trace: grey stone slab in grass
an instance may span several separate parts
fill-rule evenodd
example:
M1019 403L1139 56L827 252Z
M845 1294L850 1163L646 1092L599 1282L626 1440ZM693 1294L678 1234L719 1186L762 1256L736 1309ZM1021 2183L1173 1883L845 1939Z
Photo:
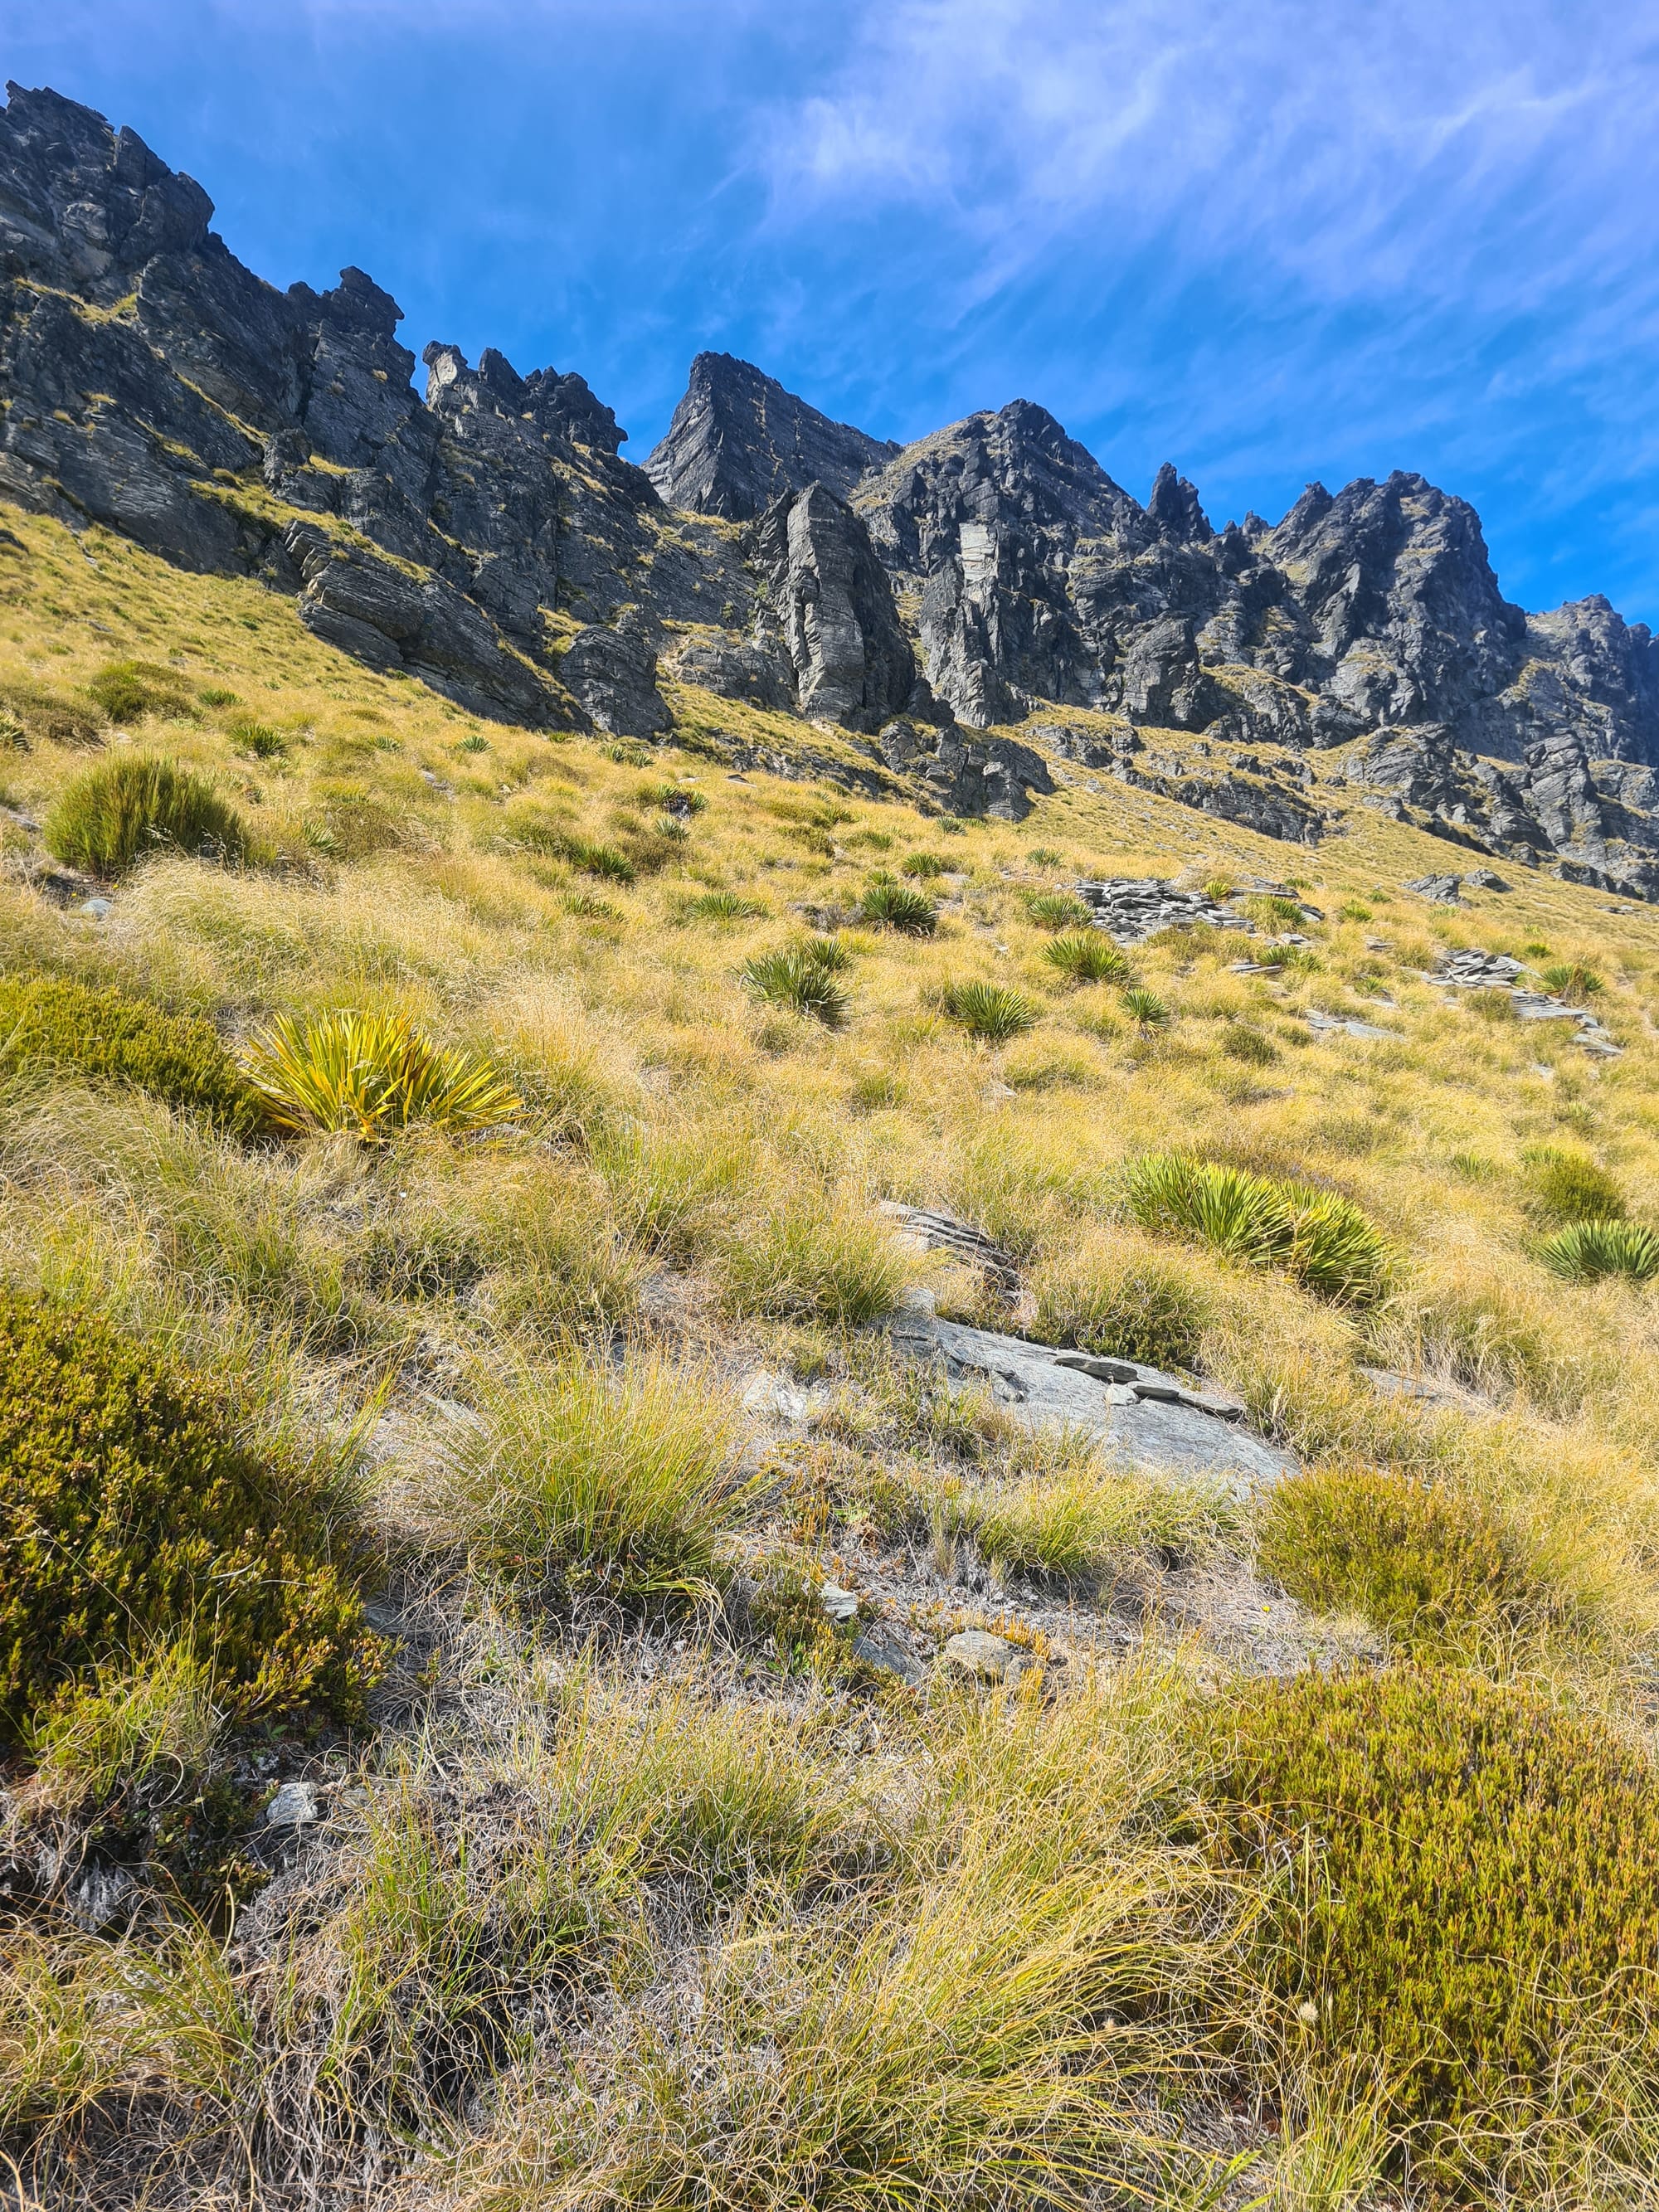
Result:
M1087 1362L1113 1370L1112 1376L1098 1376L1073 1364L1080 1355L947 1322L913 1310L897 1316L890 1327L894 1345L906 1355L937 1367L957 1390L981 1389L1033 1430L1072 1431L1127 1468L1218 1484L1227 1494L1240 1499L1297 1468L1297 1461L1241 1424L1236 1402L1196 1390L1176 1377L1129 1362ZM1118 1369L1127 1370L1133 1380L1115 1380Z

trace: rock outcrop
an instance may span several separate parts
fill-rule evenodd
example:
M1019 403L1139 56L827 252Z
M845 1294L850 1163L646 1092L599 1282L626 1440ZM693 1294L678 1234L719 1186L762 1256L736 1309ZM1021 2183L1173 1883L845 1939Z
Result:
M737 520L752 520L783 495L817 482L843 500L860 477L900 450L820 413L751 365L725 354L702 353L693 360L688 386L663 440L646 459L645 471L669 505Z
M1143 507L1041 407L1020 399L902 447L829 418L745 362L702 354L667 434L642 470L621 457L624 432L580 375L427 344L422 396L392 297L355 266L331 289L276 289L242 266L212 229L209 195L125 131L53 93L11 88L0 132L0 497L118 531L182 566L252 575L294 595L315 631L379 665L402 668L482 714L650 738L670 727L658 669L748 705L841 724L941 807L1019 815L1066 759L1297 842L1332 826L1309 775L1464 846L1640 896L1659 896L1659 644L1597 597L1528 617L1501 594L1474 509L1414 474L1307 490L1276 526L1253 514L1215 530L1193 484L1166 464Z

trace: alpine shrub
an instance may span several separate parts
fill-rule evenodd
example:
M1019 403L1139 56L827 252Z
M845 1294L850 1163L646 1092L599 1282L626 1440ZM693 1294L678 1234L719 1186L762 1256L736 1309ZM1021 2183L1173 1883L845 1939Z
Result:
M377 1651L351 1579L353 1547L331 1516L328 1499L298 1471L265 1462L235 1441L224 1422L222 1387L173 1370L151 1350L126 1344L100 1319L0 1291L0 1462L8 1471L0 1495L0 1726L14 1732L57 1693L161 1644L187 1639L212 1666L222 1697L249 1707L323 1703L348 1716L358 1711Z
M258 1104L211 1025L199 1019L171 1015L116 987L94 988L67 977L43 974L0 977L0 1062L47 1064L86 1076L125 1082L172 1103L204 1114L223 1127L248 1133L262 1119Z
M148 852L170 847L189 854L239 862L246 856L249 840L242 818L203 778L168 760L125 757L100 763L69 785L46 817L46 843L56 859L105 878L119 874Z
M1563 2110L1592 2126L1612 2103L1601 2094L1609 2057L1650 2078L1659 2058L1659 1791L1649 1761L1593 1717L1565 1714L1538 1696L1462 1673L1401 1671L1254 1685L1241 1696L1220 1789L1233 1814L1221 1832L1234 1859L1279 1871L1263 1950L1267 1973L1287 2003L1299 2004L1317 2049L1381 2062L1401 2116L1451 2124L1495 2114L1508 2134L1517 2119Z
M1614 1177L1584 1153L1541 1146L1529 1152L1525 1159L1532 1200L1538 1212L1560 1223L1621 1220L1627 1211L1624 1193Z
M181 678L173 670L143 660L126 659L106 663L87 684L88 693L114 723L131 723L149 714L179 716L193 714L193 703Z
M1297 1601L1322 1613L1356 1610L1415 1655L1476 1656L1483 1646L1522 1624L1544 1601L1543 1590L1522 1555L1514 1534L1481 1500L1389 1470L1312 1468L1285 1478L1270 1491L1259 1534L1261 1561Z

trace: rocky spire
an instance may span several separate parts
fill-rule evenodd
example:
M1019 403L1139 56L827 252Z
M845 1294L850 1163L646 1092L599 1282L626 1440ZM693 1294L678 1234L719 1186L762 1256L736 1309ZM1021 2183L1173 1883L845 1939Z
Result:
M1197 490L1189 480L1178 474L1173 464L1166 462L1159 469L1146 510L1163 538L1176 544L1195 544L1209 540L1214 534L1202 507Z
M818 483L842 499L861 476L895 455L901 448L826 416L751 365L725 354L701 353L693 361L688 385L665 437L643 465L664 499L671 505L739 520L757 517L780 495Z

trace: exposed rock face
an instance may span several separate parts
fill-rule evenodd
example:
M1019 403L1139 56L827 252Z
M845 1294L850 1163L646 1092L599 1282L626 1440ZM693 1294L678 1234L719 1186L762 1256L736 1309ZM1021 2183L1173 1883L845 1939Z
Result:
M808 719L833 720L850 729L873 731L910 703L916 682L915 656L898 623L890 584L860 520L824 485L815 482L795 495L783 494L768 509L751 533L753 557L763 579L757 641L773 647L779 664L792 670L797 709Z
M818 483L842 499L863 474L896 453L900 448L823 416L750 364L722 354L702 353L692 362L689 383L665 437L646 460L646 472L670 505L742 521L757 517L782 495Z
M276 289L241 266L211 228L211 201L126 131L55 94L11 88L0 132L0 498L112 528L182 566L253 575L293 595L316 632L380 666L403 668L480 714L653 737L669 727L657 666L732 699L843 725L941 807L1019 815L1053 780L1043 756L1107 771L1285 839L1306 841L1329 825L1297 762L1322 751L1356 798L1475 848L1643 896L1659 894L1659 643L1596 597L1528 617L1502 596L1473 509L1413 474L1306 491L1276 526L1253 514L1215 531L1193 485L1166 464L1142 507L1043 409L1022 399L900 448L823 415L744 362L700 355L669 433L642 471L621 458L622 428L580 376L428 343L422 398L392 296L355 266L331 289ZM1193 757L1176 758L1167 734L1143 748L1137 730L1189 733ZM1034 745L985 733L1035 714Z

